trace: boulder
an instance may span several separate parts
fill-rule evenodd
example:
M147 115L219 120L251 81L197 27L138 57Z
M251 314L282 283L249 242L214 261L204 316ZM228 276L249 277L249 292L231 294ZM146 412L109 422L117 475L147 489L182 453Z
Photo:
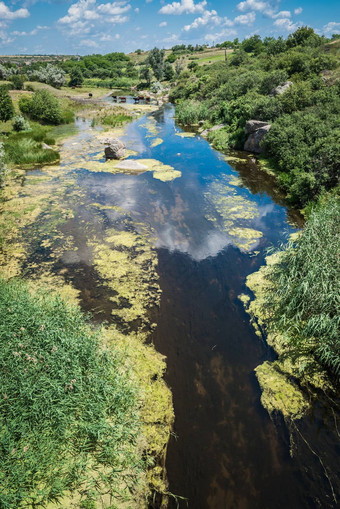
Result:
M254 132L251 133L248 137L244 145L244 150L250 152L256 153L260 153L264 151L263 150L261 146L261 143L265 136L268 132L270 130L271 126L270 124L267 124L262 127L261 127Z
M270 95L274 96L283 94L284 92L290 88L293 84L291 81L288 81L278 86L273 89Z
M120 159L124 157L125 155L126 150L126 146L122 141L117 138L113 138L109 139L107 139L103 142L109 146L105 147L105 155L107 159Z
M259 129L268 125L268 123L263 121L255 120L250 120L246 122L245 131L245 133L246 135L251 134L255 132Z

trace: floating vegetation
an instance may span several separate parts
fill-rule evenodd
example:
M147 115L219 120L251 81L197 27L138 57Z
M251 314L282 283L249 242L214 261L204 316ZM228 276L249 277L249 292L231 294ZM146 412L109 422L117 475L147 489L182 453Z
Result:
M157 264L157 253L151 246L150 241L147 236L131 231L119 231L112 229L107 231L105 239L98 242L94 240L89 244L93 246L94 255L93 264L99 274L106 284L114 293L110 298L114 306L112 313L127 324L138 320L145 324L149 323L148 310L159 303L160 290L157 283L158 279L156 270Z
M194 138L196 135L196 133L192 132L176 132L175 135L183 138Z
M255 203L237 194L235 187L237 184L233 175L222 175L220 177L209 184L208 189L204 196L207 201L207 211L205 216L207 220L213 222L215 226L220 228L228 233L232 238L234 244L241 249L245 251L249 251L256 246L258 239L262 237L262 232L254 229L250 228L252 220L259 216L259 211Z
M274 412L281 412L285 418L298 419L302 417L306 411L310 408L310 404L298 386L290 382L285 373L280 372L280 364L275 362L273 363L266 361L255 369L256 375L262 391L261 398L261 403L270 414Z
M158 137L159 138L156 138L152 141L151 146L153 148L163 143L164 141L163 139Z

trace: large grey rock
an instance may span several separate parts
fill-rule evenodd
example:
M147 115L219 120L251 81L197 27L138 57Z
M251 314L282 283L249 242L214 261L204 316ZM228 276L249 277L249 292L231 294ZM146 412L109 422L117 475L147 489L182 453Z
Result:
M257 120L250 120L246 122L245 130L245 134L251 134L257 131L257 130L266 126L269 125L268 122L261 121Z
M270 95L274 95L273 96L284 94L283 93L290 88L293 84L291 81L288 81L278 86L273 89Z
M124 157L125 156L126 146L122 141L117 138L112 138L107 141L109 141L109 145L105 148L105 155L107 159L120 159ZM103 143L107 143L106 139Z
M254 132L249 135L244 145L244 150L250 152L256 153L260 153L264 151L263 150L261 146L261 143L268 132L270 130L271 126L270 124L267 124L262 127L258 129Z

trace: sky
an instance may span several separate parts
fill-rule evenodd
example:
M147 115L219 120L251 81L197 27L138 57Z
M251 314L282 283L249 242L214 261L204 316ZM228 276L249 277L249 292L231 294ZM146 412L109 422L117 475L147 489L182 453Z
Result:
M335 33L340 33L340 0L175 0L120 0L109 2L101 0L0 0L0 55L21 54L78 54L107 53L115 51L130 52L138 49L147 50L154 47L169 48L177 44L213 44L238 37L240 40L257 33L263 37L281 35L286 37L300 26L310 25L319 33L329 37Z

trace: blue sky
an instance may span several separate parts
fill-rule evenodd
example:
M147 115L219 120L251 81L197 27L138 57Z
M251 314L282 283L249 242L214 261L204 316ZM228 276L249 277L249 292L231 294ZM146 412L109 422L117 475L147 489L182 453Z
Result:
M129 52L138 48L149 49L155 46L168 48L176 44L211 44L237 38L242 39L256 33L262 36L286 36L300 26L305 25L313 27L318 33L330 36L334 33L340 33L340 0L175 0L119 0L111 2L103 0L0 0L0 55L20 53L33 54L76 54L107 53L113 51Z

